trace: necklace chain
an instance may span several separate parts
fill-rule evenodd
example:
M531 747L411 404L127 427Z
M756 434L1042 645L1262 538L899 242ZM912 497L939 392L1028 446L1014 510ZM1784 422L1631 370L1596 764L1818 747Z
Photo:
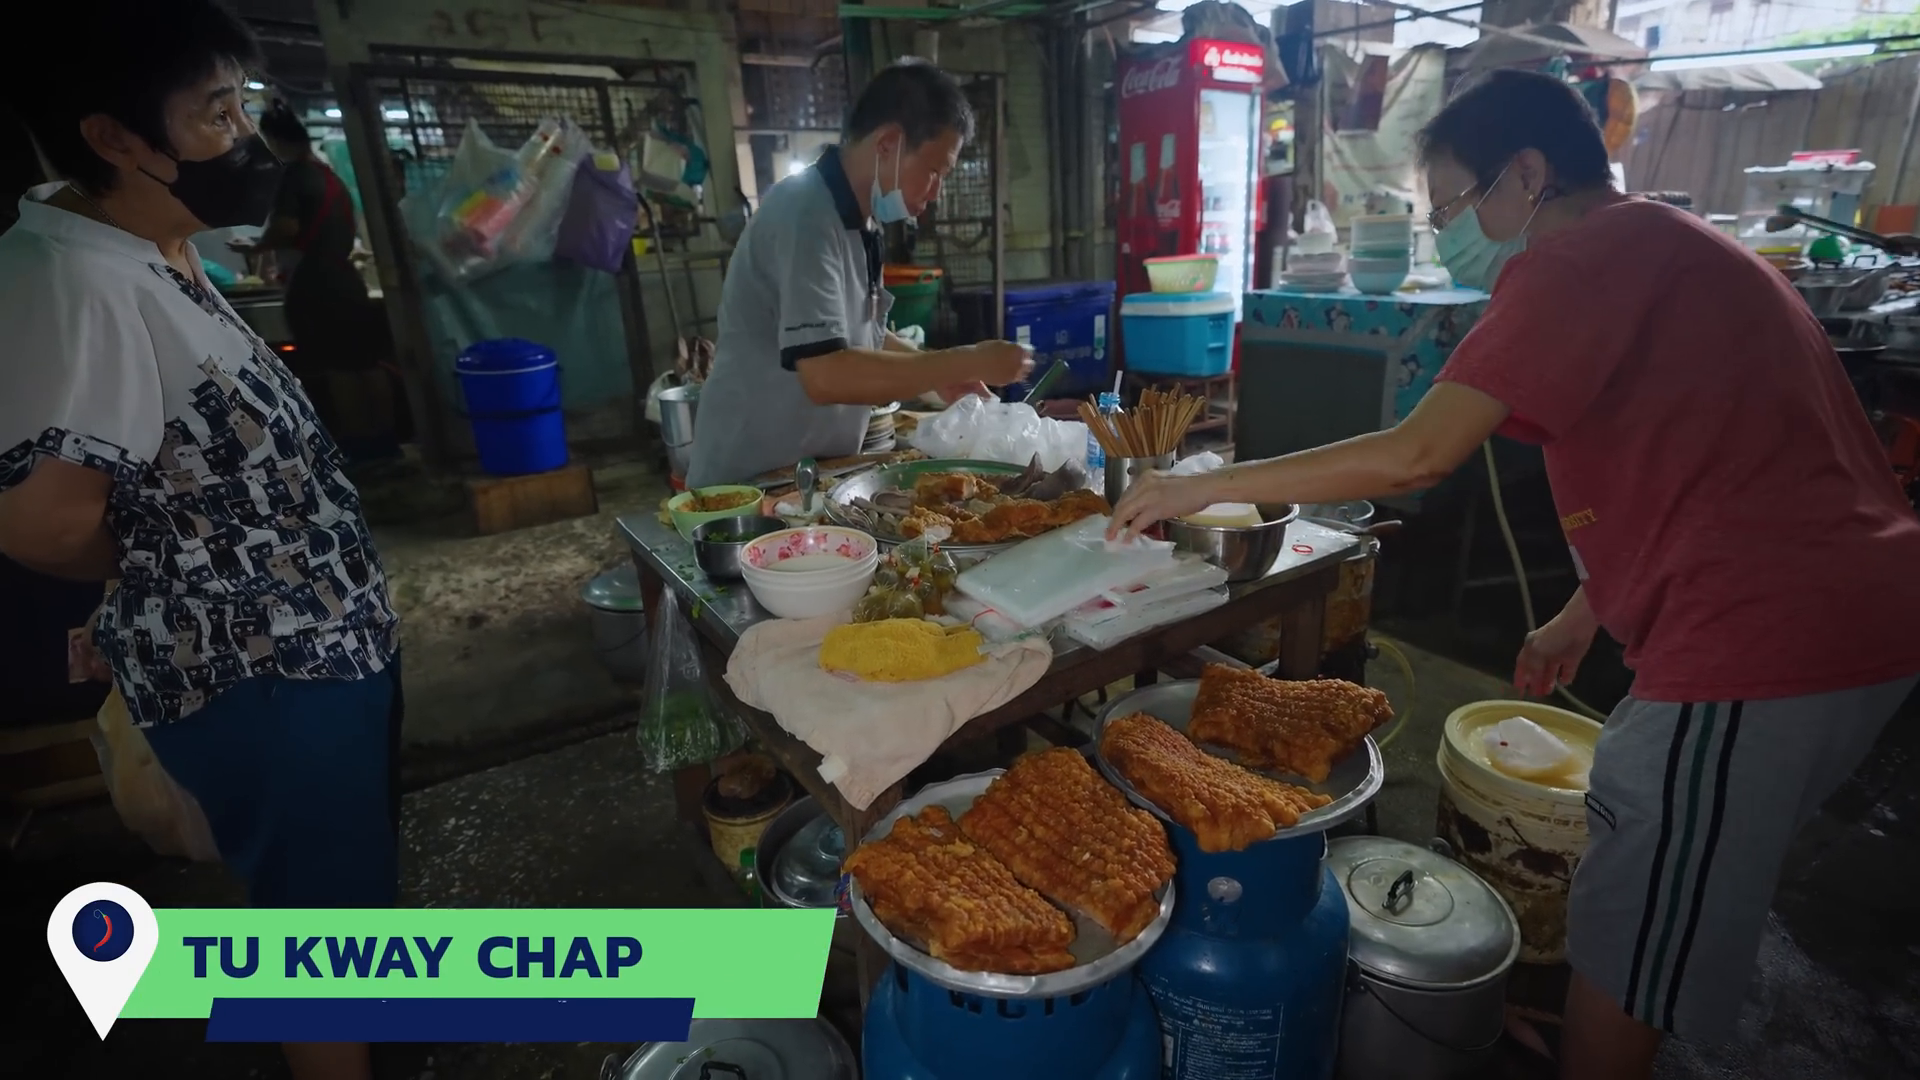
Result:
M110 226L123 231L128 231L109 213L77 186L69 185L69 189L80 199L96 212Z

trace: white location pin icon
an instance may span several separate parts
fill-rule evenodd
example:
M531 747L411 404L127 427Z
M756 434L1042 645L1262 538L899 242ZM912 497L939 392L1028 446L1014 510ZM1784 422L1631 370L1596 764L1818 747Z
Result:
M105 1038L154 955L158 942L158 923L152 909L136 892L119 884L99 882L73 890L57 904L48 922L48 946L74 993L101 1038Z

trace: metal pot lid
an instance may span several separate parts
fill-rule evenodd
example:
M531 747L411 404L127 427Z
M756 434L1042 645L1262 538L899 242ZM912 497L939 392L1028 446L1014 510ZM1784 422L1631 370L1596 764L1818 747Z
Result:
M643 610L641 595L635 567L629 561L593 577L582 589L581 596L585 602L596 609L619 612L639 612Z
M858 1070L849 1044L823 1020L739 1020L697 1019L692 1022L687 1042L647 1044L619 1067L603 1069L602 1080L857 1080Z
M1347 837L1330 842L1326 862L1346 895L1351 917L1350 956L1366 972L1409 986L1426 989L1462 989L1504 974L1517 959L1520 943L1517 922L1507 903L1479 877L1460 864L1427 848L1383 837Z
M803 825L775 857L774 882L778 893L803 906L820 908L837 906L841 868L846 852L844 833L823 811L820 816Z

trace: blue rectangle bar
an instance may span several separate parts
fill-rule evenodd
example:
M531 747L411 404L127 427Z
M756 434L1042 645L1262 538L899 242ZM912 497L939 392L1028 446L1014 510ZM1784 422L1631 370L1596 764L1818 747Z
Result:
M611 1042L685 1041L695 1005L693 998L609 999L400 998L396 999L288 998L214 998L205 1037L208 1042Z

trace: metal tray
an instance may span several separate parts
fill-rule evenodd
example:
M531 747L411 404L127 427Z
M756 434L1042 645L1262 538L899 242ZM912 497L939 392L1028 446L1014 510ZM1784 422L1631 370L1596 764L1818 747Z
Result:
M1266 776L1333 797L1333 803L1301 817L1296 825L1278 830L1271 839L1293 838L1326 831L1358 815L1383 786L1385 775L1379 748L1370 734L1364 741L1364 753L1355 752L1334 767L1326 782L1316 785L1296 775L1269 770L1255 770ZM1173 826L1172 818L1142 795L1097 750L1110 720L1136 713L1151 714L1185 735L1199 680L1186 680L1143 687L1113 700L1098 713L1094 736L1096 767L1131 801ZM1204 751L1229 760L1237 760L1230 751L1198 742Z
M1117 946L1108 931L1084 917L1070 914L1077 933L1070 950L1079 962L1065 971L1032 976L960 971L893 935L874 915L856 879L850 876L848 891L854 916L866 932L897 962L941 987L962 992L1002 998L1037 999L1070 995L1104 983L1127 972L1153 947L1168 926L1175 900L1171 881L1159 890L1160 909L1156 918L1131 942ZM901 804L866 835L863 844L888 836L895 822L938 802L957 820L1004 770L996 769L931 785Z
M1024 472L1024 467L991 461L964 459L929 459L880 467L842 480L828 494L828 511L837 523L863 529L847 520L840 511L856 498L870 498L878 492L890 488L911 488L918 477L924 474L950 472L971 473L987 476L1017 476ZM1016 540L994 544L965 544L943 543L939 546L960 562L970 555L981 558L1007 550L1020 541ZM881 551L888 551L906 542L903 538L889 537L875 530L874 535Z

